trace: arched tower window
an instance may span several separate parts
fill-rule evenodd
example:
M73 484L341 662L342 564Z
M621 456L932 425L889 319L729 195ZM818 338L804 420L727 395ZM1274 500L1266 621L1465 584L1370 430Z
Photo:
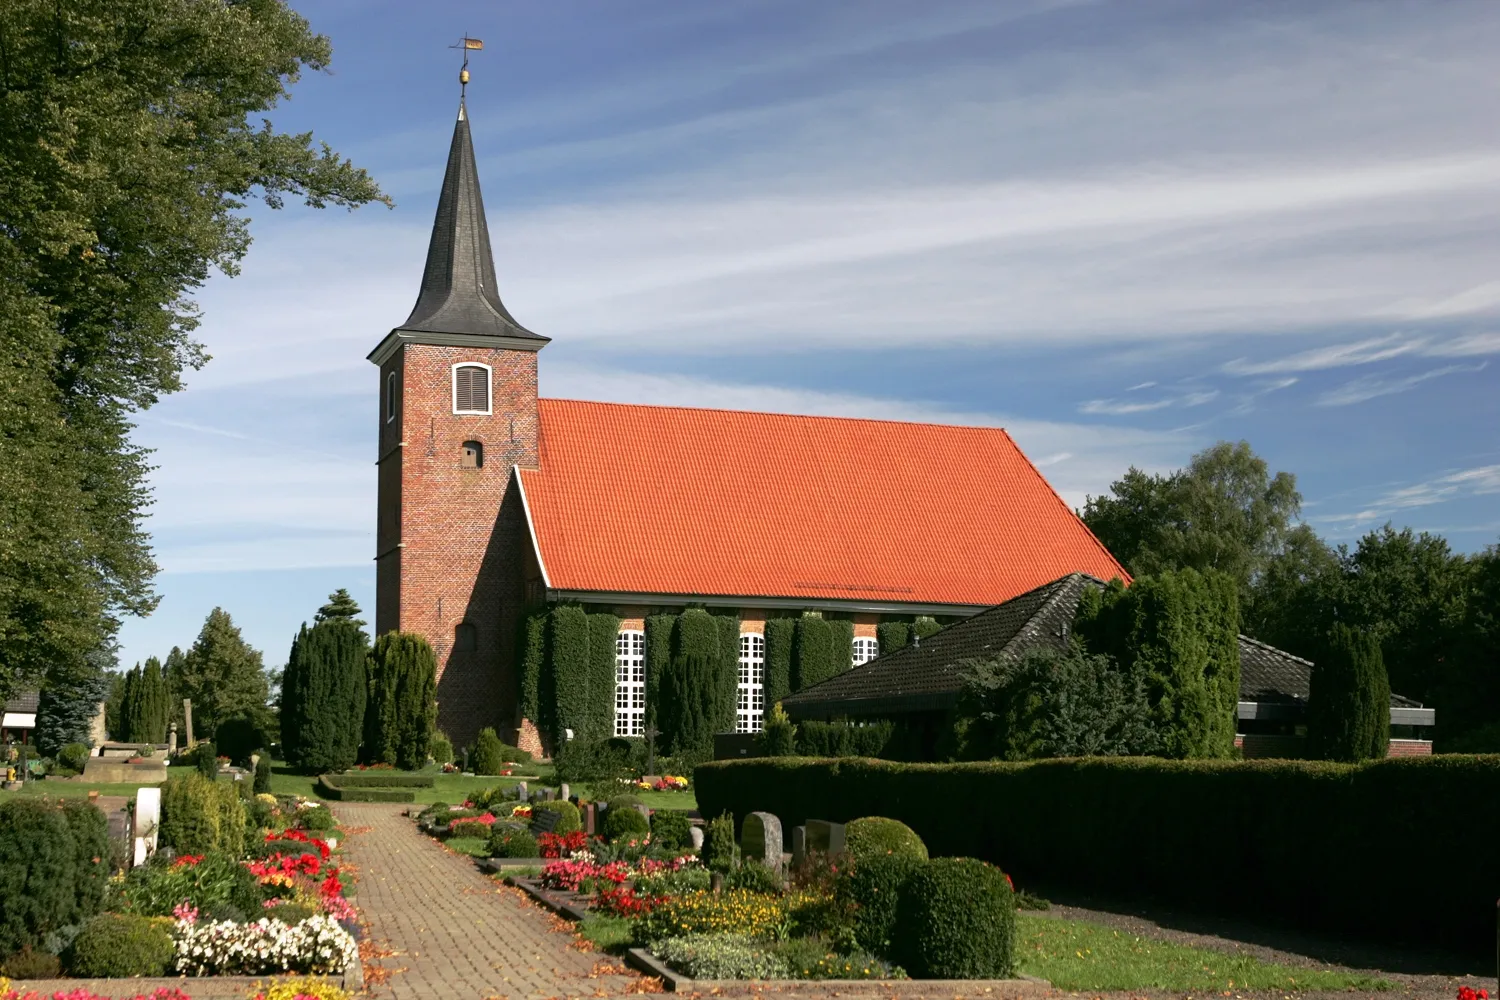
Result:
M462 468L482 468L484 463L483 444L476 440L464 441L461 447L460 464Z
M859 665L874 659L878 654L878 644L877 639L870 637L857 637L853 639L852 660L852 665Z
M491 370L488 365L472 362L453 365L453 413L458 414L482 414L487 415L491 413Z
M621 630L617 639L614 736L639 736L644 734L645 694L644 657L644 632L636 630Z
M386 416L386 423L394 422L396 408L396 375L394 371L387 374L386 387L386 398L385 402Z
M458 652L473 652L477 647L477 631L475 626L468 622L461 622L455 626L454 641L454 649Z
M736 720L736 733L755 733L763 730L765 640L763 634L743 633L740 637L740 651L738 669Z

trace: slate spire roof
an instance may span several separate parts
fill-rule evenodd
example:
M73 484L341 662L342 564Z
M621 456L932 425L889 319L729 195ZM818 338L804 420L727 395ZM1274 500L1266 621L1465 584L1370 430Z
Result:
M425 333L483 335L534 341L540 346L549 340L522 327L507 310L498 293L494 264L465 104L461 99L427 256L419 297L409 317L398 330Z

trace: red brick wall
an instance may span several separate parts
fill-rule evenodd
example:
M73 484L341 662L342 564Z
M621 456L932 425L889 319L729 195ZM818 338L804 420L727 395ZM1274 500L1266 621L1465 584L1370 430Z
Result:
M1245 759L1269 758L1300 759L1305 756L1305 736L1251 734L1236 736L1235 745L1241 748ZM1432 751L1432 741L1420 740L1392 739L1388 745L1388 757L1430 755Z
M505 738L515 739L517 691L515 630L524 601L524 559L528 536L511 466L536 467L538 446L537 357L536 352L407 344L383 366L381 377L381 460L377 584L377 630L397 628L425 635L438 657L439 727L458 744L468 743L482 726L497 725ZM452 365L470 360L491 366L491 415L459 415L452 412ZM397 372L398 400L396 421L385 421L386 373ZM483 443L483 468L463 468L461 446L472 439ZM464 621L475 627L476 645L472 651L455 650L455 628Z

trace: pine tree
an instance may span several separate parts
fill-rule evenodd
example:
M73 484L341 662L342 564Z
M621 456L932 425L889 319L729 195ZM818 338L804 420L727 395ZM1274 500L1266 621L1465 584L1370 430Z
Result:
M127 676L122 710L121 729L126 742L141 743L159 743L165 741L170 711L170 697L160 663L155 657L150 657L144 667L137 665Z
M436 720L436 658L426 640L418 634L392 631L378 638L369 657L369 691L365 714L363 753L367 761L391 763L403 769L414 770L425 765Z
M356 617L361 613L361 609L345 588L340 588L329 596L328 602L315 613L315 624L338 620L346 621L357 627L363 627L366 623Z
M168 717L169 725L173 722L177 723L180 743L185 743L187 737L182 699L188 696L183 693L183 680L186 658L180 647L174 646L164 662L163 669L169 694L169 712Z
M109 677L109 688L106 700L106 729L111 740L124 741L126 737L123 719L123 708L128 672L113 671Z
M1388 752L1389 734L1390 690L1379 641L1369 633L1338 624L1329 633L1312 672L1308 714L1308 750L1316 758L1349 762L1384 758Z
M78 661L60 661L49 668L43 678L37 714L36 735L38 750L52 757L63 747L72 743L94 744L94 725L108 692L109 684L108 671L117 665L115 647L112 641L95 649Z
M310 629L304 624L293 643L282 682L281 721L283 748L288 760L297 766L319 771L342 771L355 764L361 743L368 690L366 673L367 637L351 617L326 616Z
M267 706L269 687L260 652L247 645L229 615L220 608L215 608L208 617L196 641L182 658L175 685L178 697L192 699L195 737L210 737L222 722L239 717L266 720L269 714Z

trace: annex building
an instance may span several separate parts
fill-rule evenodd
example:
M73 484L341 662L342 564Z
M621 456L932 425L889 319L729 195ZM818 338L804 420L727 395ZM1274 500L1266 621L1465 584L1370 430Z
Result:
M416 306L368 355L379 368L376 629L420 632L438 654L439 726L462 743L489 724L523 748L541 749L534 722L521 714L518 627L527 610L552 602L576 602L617 615L614 733L638 736L645 716L644 621L655 612L697 605L740 620L736 729L756 731L764 708L765 622L814 610L848 623L850 665L874 659L881 622L965 618L1074 572L1105 580L1128 576L1002 429L538 398L538 362L550 339L522 327L500 300L466 109L461 101Z

